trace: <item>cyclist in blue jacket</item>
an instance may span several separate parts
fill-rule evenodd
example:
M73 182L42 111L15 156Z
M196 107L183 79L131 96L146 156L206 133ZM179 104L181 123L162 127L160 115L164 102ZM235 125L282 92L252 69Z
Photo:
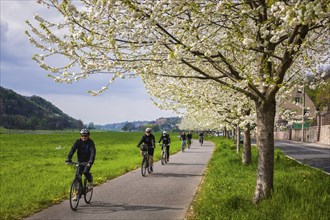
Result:
M90 174L90 170L94 162L96 153L96 150L94 142L90 137L90 132L86 129L82 129L80 132L80 139L77 139L73 145L67 157L66 162L66 163L70 163L73 156L76 151L77 151L77 155L78 161L79 163L86 162L87 162L86 166L80 166L79 168L79 172L80 174L84 174L86 178L88 181L88 187L90 190L93 186L93 178L91 172Z
M145 133L142 137L138 144L137 143L137 147L141 147L140 146L143 142L143 144L142 148L140 148L141 156L142 154L143 156L142 151L148 151L149 158L150 170L152 173L153 171L153 159L155 144L155 138L153 134L151 132L151 128L146 128Z

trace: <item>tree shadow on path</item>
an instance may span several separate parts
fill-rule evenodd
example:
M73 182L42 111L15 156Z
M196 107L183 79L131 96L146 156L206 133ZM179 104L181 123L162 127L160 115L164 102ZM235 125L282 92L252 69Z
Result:
M179 211L183 209L181 208L170 207L160 206L140 205L131 205L123 203L124 204L116 204L109 202L99 201L95 201L88 205L87 204L81 205L77 212L89 214L96 214L94 213L103 214L130 211L149 211L147 212L154 211L171 210L175 210Z

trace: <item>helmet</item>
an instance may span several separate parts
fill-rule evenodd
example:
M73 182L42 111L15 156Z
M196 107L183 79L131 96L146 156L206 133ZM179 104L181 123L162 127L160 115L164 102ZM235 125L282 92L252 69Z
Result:
M90 133L88 129L84 128L82 130L81 128L80 134L85 134L90 135Z
M151 128L146 128L145 132L148 133L152 132L151 131Z
M165 131L163 131L163 134L167 134L167 132Z

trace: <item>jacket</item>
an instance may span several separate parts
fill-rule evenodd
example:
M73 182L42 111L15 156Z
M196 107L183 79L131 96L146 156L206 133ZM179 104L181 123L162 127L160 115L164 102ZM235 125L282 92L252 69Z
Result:
M145 146L146 145L148 147L155 147L155 139L154 135L150 133L150 135L149 136L145 134L142 137L137 146L137 147L141 147L140 146L143 142Z
M71 149L68 155L68 159L71 160L72 157L77 150L77 154L78 162L88 162L92 164L93 164L95 159L96 151L95 145L92 139L89 138L87 141L82 141L81 139L77 139Z
M166 145L170 144L170 138L169 134L165 134L167 135L162 135L159 140L158 142L159 144L162 140L164 145L165 143Z

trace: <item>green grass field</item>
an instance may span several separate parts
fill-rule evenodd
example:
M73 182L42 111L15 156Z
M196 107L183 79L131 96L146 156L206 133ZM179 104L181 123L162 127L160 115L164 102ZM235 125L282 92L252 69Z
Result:
M280 150L275 150L274 192L272 198L263 201L257 205L252 205L252 199L255 189L257 169L257 150L253 147L253 161L251 166L246 166L241 163L241 155L236 154L236 149L232 141L227 139L213 137L210 140L217 144L216 150L209 164L207 172L193 203L192 208L193 212L189 212L188 219L203 220L207 219L214 220L224 220L228 219L237 220L321 220L330 220L330 176L320 171L298 163L284 156Z
M75 167L65 165L65 160L70 149L74 141L79 137L79 133L77 132L47 132L6 134L1 132L0 137L0 159L1 167L0 171L1 197L0 207L1 215L0 219L17 219L27 216L56 203L68 198L70 185L74 176ZM135 169L140 166L141 160L138 148L136 146L143 133L99 132L92 132L91 137L95 142L97 151L95 163L92 169L95 184L97 185ZM171 149L172 153L180 150L180 143L173 133ZM156 147L154 156L158 160L160 157L160 147ZM156 141L158 141L161 134L155 133ZM76 153L72 159L76 159Z

